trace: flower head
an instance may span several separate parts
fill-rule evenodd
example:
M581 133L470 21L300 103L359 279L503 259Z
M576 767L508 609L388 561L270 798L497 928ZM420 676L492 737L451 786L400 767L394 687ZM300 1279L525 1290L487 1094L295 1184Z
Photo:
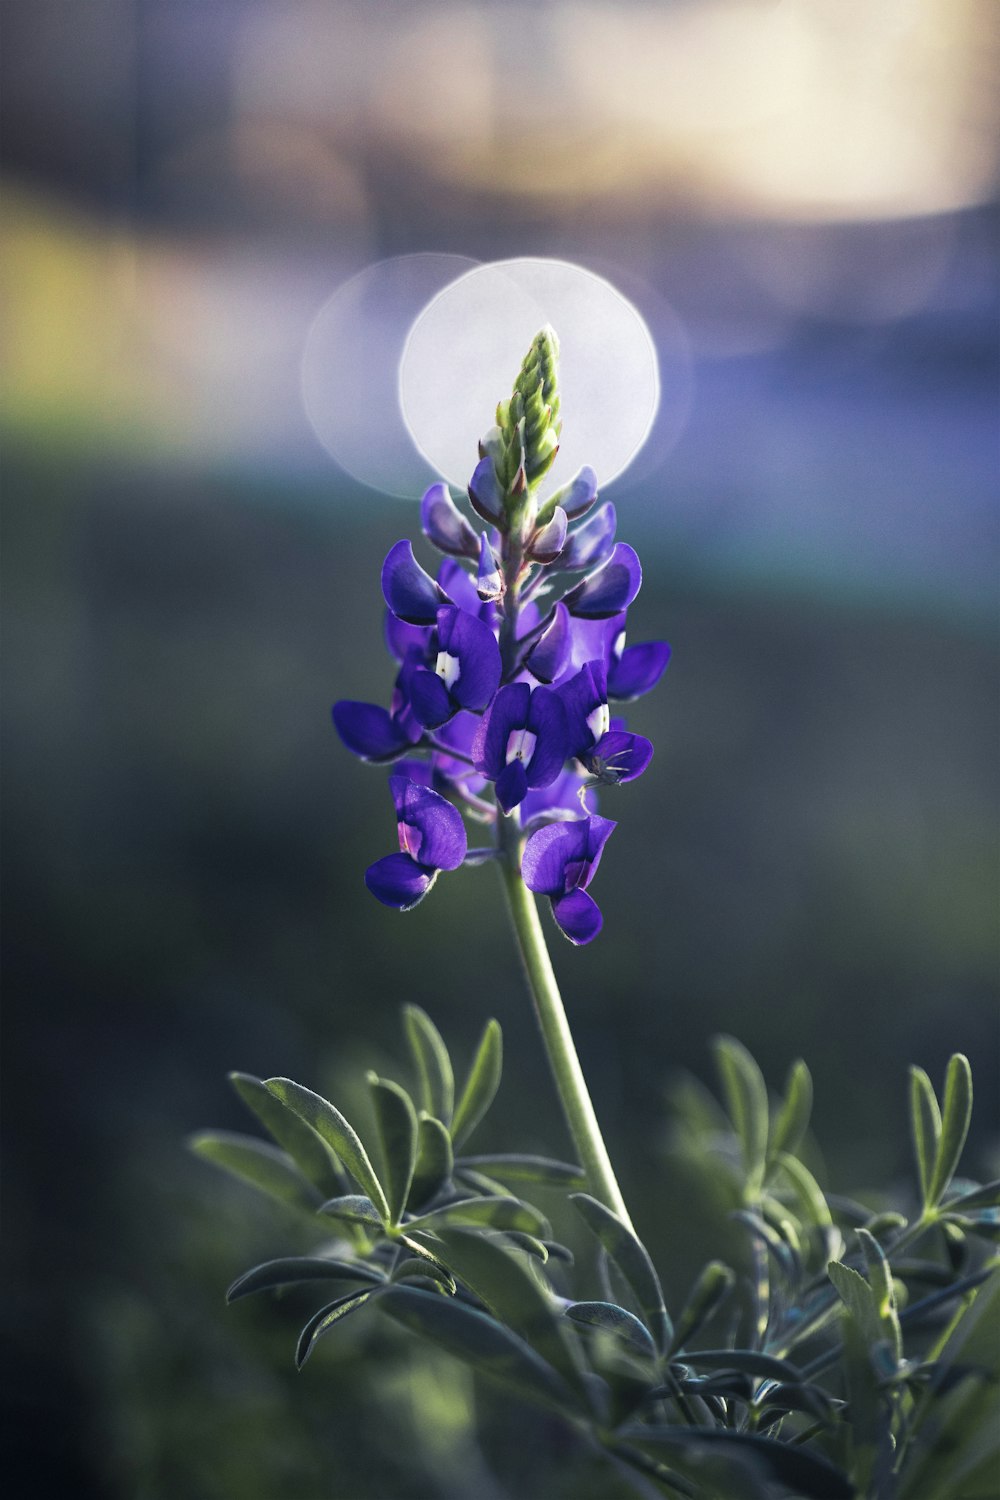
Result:
M368 888L382 904L401 910L409 910L423 899L442 870L453 870L461 865L467 853L467 836L461 814L445 798L405 776L390 776L389 784L395 805L400 852L383 857L368 868L364 879Z
M594 814L576 821L553 823L532 834L527 841L523 852L521 870L523 879L530 890L549 897L553 916L563 933L576 945L587 944L600 932L603 920L599 909L586 890L596 872L605 844L616 826L615 822Z

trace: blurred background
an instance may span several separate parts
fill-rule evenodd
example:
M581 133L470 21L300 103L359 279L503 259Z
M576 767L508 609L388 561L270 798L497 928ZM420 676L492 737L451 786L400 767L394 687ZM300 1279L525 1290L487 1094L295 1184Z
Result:
M351 1106L364 1065L400 1075L399 1003L418 1000L465 1059L488 1013L504 1024L509 1073L479 1148L568 1151L489 868L444 881L417 914L400 918L370 900L361 873L394 842L384 775L349 758L328 723L334 697L387 698L393 671L380 642L379 566L389 544L418 528L415 503L363 484L318 441L301 394L303 354L321 308L348 279L391 256L562 257L607 277L641 309L662 356L663 404L648 447L607 493L646 567L630 639L669 638L675 653L664 682L629 717L658 747L650 773L601 807L621 822L598 879L606 931L590 950L554 949L586 1068L634 1216L676 1299L729 1230L671 1155L667 1093L677 1068L711 1081L708 1038L727 1030L751 1046L775 1089L798 1054L813 1067L826 1185L841 1192L907 1181L906 1066L919 1061L938 1083L951 1050L969 1053L979 1089L969 1171L997 1173L997 382L998 10L991 0L540 0L533 5L487 0L3 0L4 892L8 1471L37 1495L342 1500L589 1493L562 1439L441 1360L416 1368L414 1347L374 1316L345 1325L298 1378L291 1369L297 1305L222 1306L224 1285L251 1262L288 1251L299 1231L184 1151L190 1130L245 1125L224 1071L289 1074ZM353 330L358 389L329 393L365 412L378 305ZM539 1452L559 1460L541 1489Z

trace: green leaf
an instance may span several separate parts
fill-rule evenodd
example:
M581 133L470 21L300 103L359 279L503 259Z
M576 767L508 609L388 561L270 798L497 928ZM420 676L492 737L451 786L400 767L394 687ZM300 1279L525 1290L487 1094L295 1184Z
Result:
M941 1132L933 1170L927 1192L928 1207L936 1206L944 1194L957 1168L969 1127L972 1109L972 1082L971 1069L967 1058L961 1054L953 1054L947 1068L943 1102Z
M767 1153L769 1126L769 1108L766 1084L757 1063L742 1043L728 1036L714 1038L713 1048L728 1111L741 1145L748 1180L747 1191L753 1197L762 1181Z
M656 1350L651 1335L643 1323L629 1311L615 1304L602 1301L586 1301L569 1304L565 1309L565 1315L576 1323L609 1332L622 1339L632 1348L641 1354L656 1359Z
M826 1229L832 1227L833 1221L826 1198L813 1175L798 1158L783 1151L775 1153L775 1161L794 1191L804 1220L815 1228Z
M319 1257L295 1257L272 1260L254 1267L235 1280L227 1291L226 1299L229 1303L257 1292L297 1283L325 1280L342 1280L380 1283L384 1281L382 1274L362 1263Z
M363 1195L345 1195L328 1200L320 1206L318 1211L329 1217L348 1223L361 1225L368 1229L381 1229L384 1222L370 1199Z
M702 1368L735 1370L770 1380L793 1384L802 1380L802 1373L789 1362L760 1352L742 1349L696 1350L685 1356L684 1362L697 1370Z
M419 1080L421 1106L424 1111L440 1119L447 1125L451 1122L454 1103L454 1082L452 1066L447 1048L437 1028L423 1009L415 1004L408 1004L403 1007L404 1026Z
M447 1185L453 1175L454 1163L451 1136L441 1121L430 1115L421 1114L418 1121L417 1138L417 1157L407 1205L413 1210L418 1210Z
M509 1197L477 1197L454 1201L408 1222L407 1231L418 1228L432 1230L436 1233L439 1227L451 1224L471 1224L484 1225L500 1230L514 1230L540 1238L550 1233L550 1226L541 1214L520 1200Z
M1000 1207L1000 1179L964 1192L960 1196L950 1199L943 1206L950 1211L955 1210L964 1213L981 1208L988 1209Z
M421 1256L411 1256L400 1261L394 1266L389 1279L393 1284L403 1281L416 1279L431 1280L444 1288L450 1295L454 1295L457 1289L455 1281L442 1266L428 1258Z
M912 1137L923 1203L925 1207L929 1205L929 1189L939 1148L942 1124L941 1113L933 1087L927 1074L922 1068L914 1065L910 1069L910 1112Z
M361 1139L346 1119L325 1099L291 1080L284 1078L266 1079L266 1086L272 1094L309 1125L331 1146L357 1184L372 1201L382 1221L389 1222L390 1214L386 1198Z
M634 1295L658 1350L663 1354L671 1343L672 1327L666 1308L659 1279L646 1249L630 1229L608 1207L586 1194L571 1194L570 1200L617 1267Z
M580 1188L586 1186L586 1173L578 1166L540 1156L519 1154L494 1154L490 1155L464 1156L458 1160L462 1168L482 1171L504 1182L530 1182L547 1186L566 1188L571 1187Z
M453 1274L474 1292L496 1317L530 1345L562 1378L569 1386L581 1393L585 1390L572 1331L559 1314L553 1299L536 1274L533 1261L527 1261L500 1240L462 1228L444 1228L437 1232L444 1248L435 1247Z
M290 1156L280 1148L258 1138L230 1132L202 1132L190 1138L189 1145L195 1153L284 1204L311 1213L318 1207L321 1196L311 1184L305 1180Z
M314 1130L271 1093L263 1081L252 1075L232 1071L227 1078L243 1102L283 1149L293 1158L305 1177L317 1187L324 1197L344 1190L346 1183L337 1161L327 1145Z
M410 1096L395 1082L380 1079L373 1073L369 1073L368 1080L375 1108L376 1126L381 1149L386 1194L393 1226L398 1225L405 1209L413 1178L417 1152L417 1118Z
M318 1340L343 1318L364 1305L373 1294L373 1289L367 1289L360 1292L348 1294L320 1309L307 1323L300 1334L297 1346L295 1360L297 1369L301 1369L311 1354Z
M405 1327L516 1392L521 1398L560 1412L578 1412L578 1406L567 1384L553 1368L520 1337L489 1315L459 1300L409 1286L395 1285L379 1295L377 1307Z
M714 1259L705 1266L696 1281L676 1322L669 1350L670 1354L682 1349L712 1315L724 1299L728 1296L737 1280L733 1269Z
M477 1048L451 1123L452 1138L456 1146L462 1144L472 1133L491 1105L501 1081L503 1048L501 1027L495 1019L490 1019L487 1023Z
M831 1463L804 1449L764 1437L722 1429L705 1431L669 1426L624 1428L620 1437L654 1453L666 1454L670 1467L678 1466L684 1476L703 1483L708 1477L704 1466L711 1458L727 1456L736 1464L743 1466L743 1477L737 1471L733 1477L742 1488L722 1488L723 1494L771 1494L770 1490L747 1490L745 1478L747 1463L768 1483L777 1483L810 1500L855 1500L855 1490L846 1475Z
M787 1082L784 1101L777 1113L771 1134L769 1153L773 1158L783 1152L794 1153L801 1142L809 1123L813 1100L813 1088L810 1070L801 1058L792 1063Z
M860 1273L840 1262L831 1261L827 1269L837 1293L855 1321L869 1351L883 1341L884 1334L876 1300L871 1287Z
M876 1238L863 1228L857 1228L856 1233L861 1244L865 1259L869 1285L884 1335L889 1341L897 1364L901 1361L903 1354L902 1338L892 1274L886 1255Z

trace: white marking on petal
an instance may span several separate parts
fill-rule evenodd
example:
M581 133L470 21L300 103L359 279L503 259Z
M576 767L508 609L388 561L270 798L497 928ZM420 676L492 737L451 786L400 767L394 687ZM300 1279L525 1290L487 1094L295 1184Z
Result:
M595 743L610 729L610 713L608 704L604 703L593 709L586 719L587 726L594 739Z
M619 633L615 639L612 648L612 658L619 661L624 651L626 642L626 632L623 628Z
M450 690L460 676L461 664L458 658L444 651L438 653L435 671L442 679L446 688Z
M506 763L510 763L515 759L519 759L526 764L530 762L536 743L536 736L526 729L516 729L509 735L506 751Z

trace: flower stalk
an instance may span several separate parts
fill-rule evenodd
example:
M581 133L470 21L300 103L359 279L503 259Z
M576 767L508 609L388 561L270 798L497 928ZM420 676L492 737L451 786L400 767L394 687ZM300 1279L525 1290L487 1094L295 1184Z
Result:
M521 835L512 818L498 819L498 844L503 856L499 863L510 917L542 1037L564 1115L592 1192L629 1227L633 1226L612 1166L581 1065L549 955L534 896L527 888L520 874Z

